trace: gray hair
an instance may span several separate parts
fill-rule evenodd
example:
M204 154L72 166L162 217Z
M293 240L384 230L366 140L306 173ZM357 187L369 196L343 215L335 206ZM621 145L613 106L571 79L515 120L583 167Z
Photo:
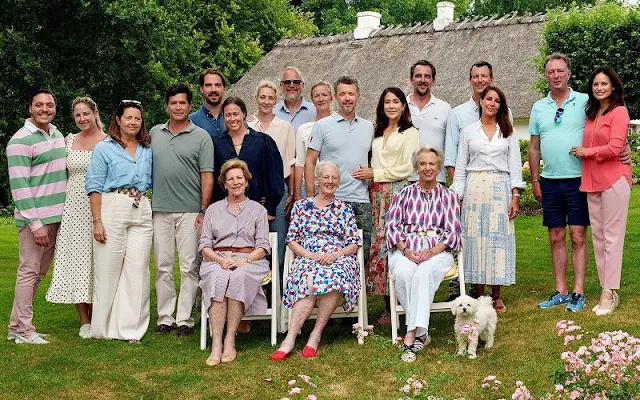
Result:
M283 69L281 76L283 76L286 71L295 71L298 75L301 81L304 83L305 81L301 72L297 67L293 66L288 66Z
M339 180L341 175L339 167L333 162L331 161L325 160L317 163L315 167L314 174L316 178L319 178L324 167L330 167L328 166L335 168L338 174L338 176Z
M437 157L439 170L442 170L444 162L444 154L442 150L438 148L427 145L423 145L415 151L412 155L412 160L413 168L417 171L418 158L420 154L426 152L430 152L435 153Z

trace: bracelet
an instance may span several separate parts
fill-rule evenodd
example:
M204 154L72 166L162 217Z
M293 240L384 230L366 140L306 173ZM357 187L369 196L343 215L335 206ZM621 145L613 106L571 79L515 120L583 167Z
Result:
M402 255L404 256L405 254L406 249L407 251L407 247L405 247L405 248L401 250Z
M531 181L532 183L539 182L539 179L532 179Z
M94 223L99 220L101 220L101 217L97 217L93 219L93 223Z
M512 196L519 198L521 197L520 193L519 192L517 193L512 193Z
M204 209L200 209L199 212L200 214L204 214L206 213L206 209L202 208Z

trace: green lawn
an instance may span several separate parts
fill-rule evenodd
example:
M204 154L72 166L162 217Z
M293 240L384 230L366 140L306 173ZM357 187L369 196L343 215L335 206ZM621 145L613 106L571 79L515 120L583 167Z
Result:
M310 375L319 386L311 393L303 383L304 394L313 393L320 399L396 399L400 394L397 390L412 373L429 382L429 392L446 398L487 399L510 398L516 380L522 380L537 398L552 388L552 372L561 366L559 354L566 349L555 333L555 322L571 317L586 330L588 339L600 331L621 329L640 337L636 310L640 288L639 256L640 240L639 196L637 186L632 193L621 290L621 307L610 317L597 317L589 311L569 315L563 308L539 310L536 305L550 294L554 286L547 238L540 217L518 217L517 222L517 285L505 289L503 296L509 311L499 317L495 348L487 351L481 348L477 360L457 357L452 332L453 316L447 313L433 314L431 327L432 345L423 351L414 365L399 362L400 350L390 344L390 328L375 326L375 334L360 347L351 333L350 322L336 322L327 327L318 359L305 361L297 353L284 363L275 364L269 361L270 351L268 322L254 322L251 334L238 337L239 356L235 363L211 368L203 365L208 353L199 350L198 334L183 340L173 336L156 336L151 333L155 324L155 293L152 293L152 317L150 330L139 345L113 341L82 340L78 336L78 322L74 307L47 303L44 298L51 274L46 277L34 301L35 321L38 331L51 334L51 344L44 346L17 345L4 340L0 342L0 398L38 398L159 399L196 398L219 399L280 399L287 395L287 382L301 374ZM2 323L7 325L12 303L18 255L16 228L5 220L0 226L0 314ZM599 290L594 262L591 256L586 289L589 310L597 301ZM482 377L495 374L503 383L501 391L490 395L479 388ZM373 322L384 308L381 299L369 297L369 317ZM302 337L308 336L311 325L306 324ZM305 343L301 338L297 346L298 352Z

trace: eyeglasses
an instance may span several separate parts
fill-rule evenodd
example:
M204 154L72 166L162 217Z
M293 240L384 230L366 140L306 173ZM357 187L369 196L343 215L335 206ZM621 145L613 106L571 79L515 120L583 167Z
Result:
M280 82L281 84L286 86L289 85L296 85L296 86L301 84L302 82L302 80L298 79L294 80L281 80Z
M558 108L556 111L554 120L555 124L559 124L561 122L562 116L564 112L564 109L562 108Z
M141 102L137 100L122 100L121 99L120 104L126 105L127 104L133 104L139 106L141 106Z

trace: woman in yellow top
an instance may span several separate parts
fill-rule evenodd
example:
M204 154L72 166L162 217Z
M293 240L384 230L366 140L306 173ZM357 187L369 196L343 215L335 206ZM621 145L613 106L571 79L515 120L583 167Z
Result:
M386 296L386 311L378 322L384 324L390 323L389 304L387 281L387 251L385 239L385 217L390 205L393 196L409 183L407 179L414 173L411 156L420 147L418 130L413 126L406 98L402 90L396 87L389 87L382 92L376 110L376 121L372 149L371 168L362 168L352 174L357 179L368 178L373 179L370 188L373 218L369 264L367 268L367 288L370 293Z

